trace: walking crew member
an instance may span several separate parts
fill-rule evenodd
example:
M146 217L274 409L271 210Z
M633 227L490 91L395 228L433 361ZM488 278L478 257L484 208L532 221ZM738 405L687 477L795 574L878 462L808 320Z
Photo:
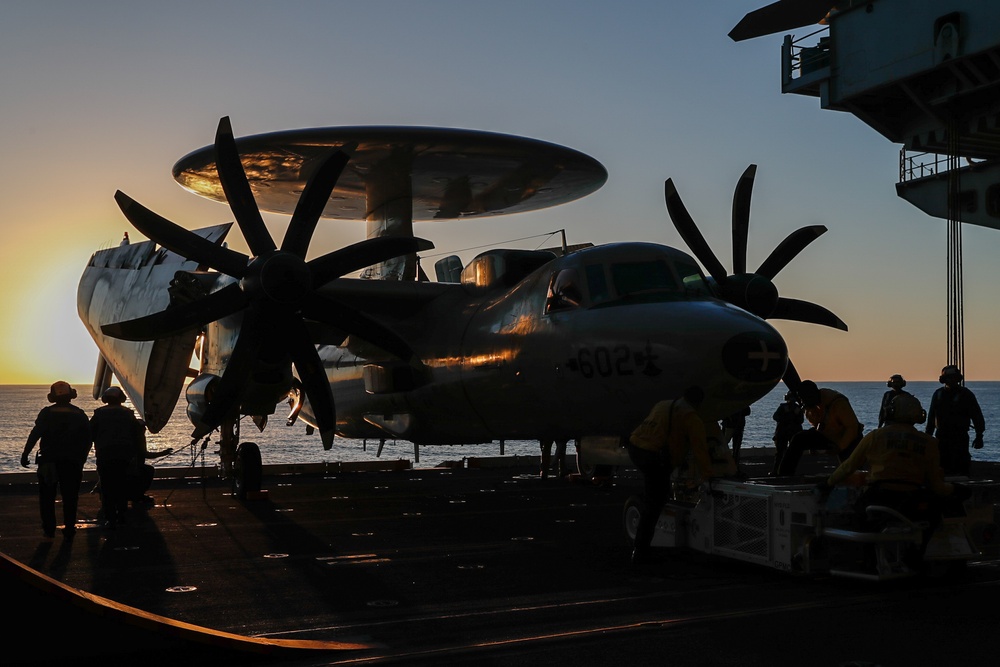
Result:
M123 405L127 397L119 387L110 387L103 392L101 399L105 405L95 410L90 424L94 442L98 473L100 478L103 515L106 528L114 528L124 521L129 498L128 475L137 473L137 456L141 450L140 435L142 426L131 409Z
M969 476L971 463L971 455L969 449L969 430L971 425L976 433L973 445L974 449L981 449L983 445L983 433L986 427L984 418L979 404L973 392L961 384L964 378L958 367L954 365L948 365L942 369L939 380L944 386L937 389L932 396L928 411L926 432L936 436L939 442L942 466L946 474Z
M714 476L707 446L705 426L696 411L705 397L701 387L693 386L686 390L682 399L660 401L654 405L648 416L631 434L627 448L631 461L642 474L644 487L643 494L644 507L637 528L631 562L635 565L646 558L658 518L671 490L670 476L673 468L683 462L689 451L693 453L702 481Z
M64 536L71 537L75 534L78 502L83 470L91 448L91 438L88 419L84 411L70 402L77 397L77 392L66 381L58 381L51 385L47 398L53 405L43 408L39 413L22 452L20 466L29 468L29 456L36 443L40 441L39 450L36 459L39 488L39 503L43 532L47 538L53 537L56 528L55 501L58 490L63 502Z
M778 474L782 476L794 475L803 451L807 449L827 449L836 454L840 461L844 461L853 452L854 448L862 438L863 426L859 421L847 397L834 390L826 388L819 389L814 381L806 380L800 384L797 393L805 409L805 416L812 427L794 436L790 442L778 470Z

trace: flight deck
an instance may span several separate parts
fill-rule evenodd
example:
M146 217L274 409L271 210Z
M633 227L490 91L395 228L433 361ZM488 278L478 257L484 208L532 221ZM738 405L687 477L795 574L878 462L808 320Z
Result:
M997 562L972 562L961 576L872 583L821 575L794 575L761 565L688 550L659 549L651 563L632 568L622 518L626 501L641 486L634 470L619 469L607 484L537 478L537 457L453 461L435 468L415 469L403 461L382 472L335 466L265 469L264 493L240 503L221 479L193 474L156 478L151 492L157 503L122 529L110 530L97 526L98 497L85 482L76 537L44 540L38 525L36 487L23 479L0 485L0 552L55 581L116 605L204 629L203 643L148 632L131 648L124 639L136 630L125 620L111 631L77 615L61 626L58 643L43 629L73 606L54 594L41 619L26 608L8 607L15 619L4 623L11 637L0 654L4 664L41 664L72 659L75 665L106 661L120 647L141 653L143 664L386 664L646 664L656 655L676 665L821 665L983 664L994 658L995 603L1000 576ZM211 639L216 632L267 640L328 642L327 646L260 654ZM751 475L765 472L770 461L750 459L743 466ZM973 473L982 478L996 474L998 466L977 463Z

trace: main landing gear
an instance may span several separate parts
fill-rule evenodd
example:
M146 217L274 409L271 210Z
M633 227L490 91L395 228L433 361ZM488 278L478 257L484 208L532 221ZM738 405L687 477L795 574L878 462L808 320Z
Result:
M262 460L259 446L253 442L239 442L239 422L235 420L226 420L220 427L220 448L219 453L222 461L223 477L231 481L233 494L242 501L260 492L262 483Z

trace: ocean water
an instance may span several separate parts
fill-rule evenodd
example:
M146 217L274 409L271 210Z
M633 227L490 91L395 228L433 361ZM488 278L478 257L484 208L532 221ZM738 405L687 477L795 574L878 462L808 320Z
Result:
M332 450L324 451L318 434L307 435L304 424L300 422L290 427L285 426L285 414L280 406L262 433L248 418L241 423L241 440L251 440L260 444L264 464L301 463L322 463L406 459L421 467L431 467L448 460L501 455L500 443L454 446L421 446L416 461L412 443L387 441L378 457L378 442L337 438ZM0 385L0 472L24 471L19 464L20 454L38 411L47 404L48 385ZM184 412L183 396L172 418L160 433L148 435L149 449L154 450L172 447L176 450L172 455L153 461L158 466L206 468L214 473L219 462L214 438L203 451L200 441L192 447L190 433L192 428ZM973 451L973 460L1000 461L1000 382L971 382L967 385L976 395L983 410L987 426L984 449ZM835 389L848 397L867 432L876 426L881 397L886 390L885 382L819 382L820 386ZM743 449L770 446L774 424L771 418L786 390L780 383L772 392L753 405L747 418ZM539 449L537 441L506 441L503 446L504 455L538 456ZM937 382L909 382L906 389L917 397L926 409L934 390L940 386ZM89 397L89 386L79 386L80 397L74 403L90 414L102 404ZM92 454L85 468L94 469L95 462Z

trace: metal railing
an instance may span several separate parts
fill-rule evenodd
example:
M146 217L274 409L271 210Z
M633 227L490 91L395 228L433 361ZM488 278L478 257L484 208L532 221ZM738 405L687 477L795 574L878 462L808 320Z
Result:
M782 50L782 72L783 80L787 83L808 74L830 67L830 52L829 27L825 26L796 40L793 35L785 35ZM818 35L823 35L814 41L811 40ZM811 41L806 45L806 39Z
M948 172L948 156L929 152L909 152L905 147L900 150L899 159L899 182L902 183L943 173Z

